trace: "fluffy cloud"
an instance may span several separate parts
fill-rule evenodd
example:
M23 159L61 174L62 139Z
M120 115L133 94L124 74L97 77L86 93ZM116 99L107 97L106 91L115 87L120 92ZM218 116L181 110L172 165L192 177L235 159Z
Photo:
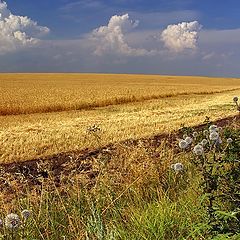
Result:
M138 26L138 21L134 21L130 20L129 16L130 15L126 14L121 16L112 16L107 26L102 26L94 30L91 34L90 38L93 42L95 47L94 54L100 56L107 54L115 54L127 56L142 56L152 54L145 49L138 48L134 48L129 45L126 40L126 34Z
M196 21L192 21L194 22L184 22L174 25L170 25L163 31L161 35L161 39L164 43L165 47L167 47L170 51L178 53L183 51L187 49L190 49L195 50L197 47L197 43L199 32L200 31L202 26Z
M138 47L138 48L130 46L128 37L133 36L136 32L132 30L137 27L139 22L137 21L132 21L127 14L120 16L112 16L107 26L102 26L94 30L90 35L90 39L93 44L94 48L94 54L100 56L107 55L134 56L150 56L162 54L161 45L156 46L151 50L147 50L152 46ZM197 47L197 42L200 30L202 26L196 21L191 22L184 22L177 24L173 25L169 25L160 35L160 39L163 43L167 49L168 49L172 52L179 53L185 51L186 49L195 50ZM159 39L159 34L157 38ZM134 45L134 42L131 43Z
M49 32L49 28L40 26L34 21L25 16L19 16L13 15L7 7L6 2L0 1L0 54L4 54L10 52L20 49L24 47L35 45L39 41L39 37Z

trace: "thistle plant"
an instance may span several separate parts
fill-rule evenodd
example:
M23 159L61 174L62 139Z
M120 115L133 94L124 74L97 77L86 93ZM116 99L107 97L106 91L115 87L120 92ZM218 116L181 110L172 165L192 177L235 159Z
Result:
M25 210L22 211L21 214L25 222L26 221L27 221L31 215L31 211L25 209Z
M184 167L182 163L175 163L177 164L172 164L171 167L175 172L178 172L183 171Z
M86 131L85 142L88 137L89 136L91 140L93 140L97 142L99 146L101 143L101 136L102 130L100 126L96 124L92 124L94 125L87 127Z
M12 214L8 214L5 219L5 224L6 228L7 228L11 230L16 230L20 227L21 223L20 217L17 214L11 213Z
M194 147L193 150L194 154L196 154L198 156L202 156L204 154L204 150L202 144L200 143Z
M239 154L240 144L239 130L228 130L224 131L216 125L210 125L209 128L204 130L200 133L194 134L196 136L203 136L203 139L197 139L200 140L195 146L187 145L188 148L192 149L193 156L192 161L198 171L201 173L202 179L200 186L202 193L202 203L206 210L210 234L213 236L219 234L233 234L236 232L240 232L240 164ZM186 149L186 143L182 139L179 143L179 147L182 149Z
M182 149L186 149L189 145L189 143L185 140L180 140L179 143L179 147Z
M6 216L4 220L4 221L0 219L0 228L2 235L0 233L0 239L9 239L13 240L18 239L24 239L27 237L26 234L27 222L29 219L31 215L31 211L27 210L23 210L21 213L21 215L19 215L15 213L11 213L7 215Z

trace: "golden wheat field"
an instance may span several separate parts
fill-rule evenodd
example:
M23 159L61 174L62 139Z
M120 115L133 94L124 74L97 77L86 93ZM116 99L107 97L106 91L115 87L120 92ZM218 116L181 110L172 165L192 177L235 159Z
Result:
M196 125L204 121L204 116L209 116L213 120L236 114L236 110L231 97L240 94L240 79L211 78L203 77L184 77L149 75L125 75L103 74L0 74L0 139L1 143L0 152L0 162L10 162L23 161L58 153L87 148L95 148L99 146L132 138L137 138L170 131L178 129L183 124L189 126ZM86 129L96 124L101 130L94 135Z
M87 109L95 107L102 107L110 105L169 97L185 94L201 93L205 94L209 93L222 92L240 88L239 80L235 79L214 79L199 77L178 77L150 75L134 75L74 74L2 74L0 77L0 115L59 111Z

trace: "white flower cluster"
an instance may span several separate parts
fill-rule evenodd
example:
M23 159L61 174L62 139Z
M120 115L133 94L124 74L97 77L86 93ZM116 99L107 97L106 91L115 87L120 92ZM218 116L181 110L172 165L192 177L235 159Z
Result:
M196 145L193 148L193 153L198 156L204 156L204 148L209 144L210 147L215 146L222 144L222 140L220 134L222 128L217 126L217 125L212 124L214 125L209 126L209 130L205 129L203 132L204 139ZM184 138L179 141L179 147L184 150L188 148L192 145L192 143L196 141L199 134L197 132L193 132L193 135L192 133L193 138L190 137L185 134L184 133L183 137ZM173 165L170 167L176 171L179 171L183 169L183 165L181 163L178 163ZM238 103L238 97L234 97L233 100L236 104L238 108L239 112L240 110L240 106ZM233 138L228 138L226 141L228 145L232 143L233 142Z
M217 141L219 138L219 133L214 131L212 132L210 132L209 139L212 141Z
M5 227L8 229L13 230L11 231L16 230L20 227L22 223L21 219L19 215L14 213L9 213L5 218ZM21 216L23 221L27 221L31 215L31 211L27 210L23 210L21 213ZM3 227L4 225L2 220L0 218L0 227Z
M193 138L190 137L186 135L183 135L183 138L185 139L181 139L179 142L179 147L184 150L184 149L188 149L186 148L190 147L194 140L193 139L194 137L195 141L198 135L198 133L197 132L193 132ZM203 139L201 143L198 144L193 148L193 152L197 155L203 155L204 151L203 146L204 146L208 143L207 139Z
M201 142L194 146L193 151L194 154L198 156L203 156L204 154L204 148L207 144L211 144L211 141L214 145L218 145L222 144L222 140L220 136L220 132L222 129L223 128L216 126L218 125L211 125L208 130L204 130L203 133L203 135L207 138L204 138ZM184 138L186 139L179 142L179 147L182 149L184 149L188 147L193 141L193 139ZM227 144L231 144L233 141L232 137L227 139ZM193 136L195 137L199 134L196 132L194 132Z
M202 145L200 144L199 144L195 146L193 150L194 154L198 155L199 156L203 155L204 153L204 149Z
M12 213L10 214L8 214L5 219L5 224L6 228L13 230L14 230L20 227L21 223L20 217L16 214Z
M179 143L179 147L182 149L186 149L188 146L188 144L186 140L180 140Z
M217 132L218 130L218 129L217 125L211 125L209 128L209 130L210 134L212 132Z
M192 138L186 135L183 136L184 139L181 139L179 142L179 147L182 149L186 149L187 148L192 144L193 140Z
M215 145L218 145L222 143L221 137L220 137L219 133L221 129L222 128L215 126L217 125L211 125L209 128L210 135L209 136L210 141L213 141Z
M204 154L204 147L210 142L206 139L203 139L201 142L194 146L193 151L194 154L198 156L203 156ZM205 134L203 135L206 135L206 131ZM208 131L207 132L208 134Z

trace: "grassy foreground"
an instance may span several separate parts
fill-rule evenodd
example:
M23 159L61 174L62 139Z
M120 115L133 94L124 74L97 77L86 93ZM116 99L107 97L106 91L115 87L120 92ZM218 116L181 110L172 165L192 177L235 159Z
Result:
M18 225L15 230L1 228L2 239L46 239L50 240L67 239L120 239L146 240L157 239L161 240L226 239L239 239L239 235L213 234L209 223L207 210L202 201L207 198L202 187L203 177L200 170L193 162L195 158L192 151L180 151L177 139L181 137L184 132L192 136L194 130L189 127L173 138L153 138L113 146L108 149L104 149L97 154L89 155L84 162L78 154L72 155L66 164L63 164L64 169L74 169L64 174L60 168L57 175L49 164L39 161L37 165L40 173L44 170L46 174L30 176L35 170L28 164L29 172L25 172L26 168L15 167L15 173L10 171L14 165L2 168L1 175L2 187L1 191L0 218L4 219L10 212L20 214L23 209L31 210L31 217L25 221L22 217L23 225ZM231 136L233 140L232 146L240 146L239 118L229 122L221 131L223 153L220 154L222 159L228 152L226 146L233 153L232 157L239 159L239 149L234 153L234 148L228 147L226 138ZM175 163L183 164L184 170L175 172L171 167ZM199 136L203 134L203 129L196 129ZM198 138L194 140L194 146L199 140Z
M197 78L193 82L191 77L128 76L98 75L104 79L92 80L92 75L82 75L79 81L79 75L34 75L35 81L31 81L32 75L1 75L2 79L0 83L3 88L0 133L1 146L0 151L0 239L9 240L32 239L53 240L65 239L107 240L138 239L152 240L210 240L239 239L240 205L239 188L240 170L240 124L239 117L234 117L237 108L232 101L233 96L239 95L239 79L219 79ZM216 124L222 128L214 127L212 133L208 124L194 128L205 120L207 115L213 121L227 117L225 120L219 120ZM186 133L192 139L185 149L178 148L186 138ZM93 95L85 96L85 90L95 87ZM200 141L206 136L206 146ZM101 97L107 92L107 101ZM126 86L130 93L125 96ZM85 98L88 103L81 103ZM35 84L34 89L29 84ZM55 107L58 102L61 107ZM7 89L10 97L6 96ZM236 105L238 99L234 97Z

